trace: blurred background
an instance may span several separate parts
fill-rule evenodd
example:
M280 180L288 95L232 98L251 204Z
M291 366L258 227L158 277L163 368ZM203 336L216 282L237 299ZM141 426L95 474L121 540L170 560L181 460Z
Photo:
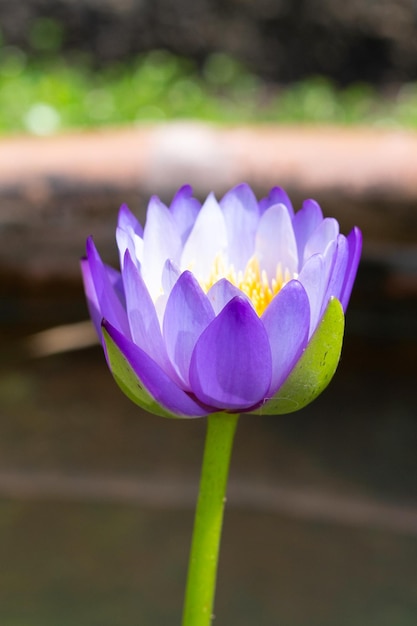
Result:
M0 0L0 622L6 626L123 626L179 624L205 428L205 420L171 421L142 413L123 396L113 382L89 326L78 266L87 235L92 234L106 262L116 261L114 231L118 207L124 202L143 220L149 195L156 193L168 203L179 186L189 181L200 199L212 188L219 199L230 186L246 180L261 198L274 184L284 186L298 209L304 198L314 196L328 216L336 216L346 234L356 223L364 233L364 254L348 312L345 344L339 368L329 389L311 406L291 416L241 417L233 456L216 603L217 624L247 626L414 626L417 619L417 420L416 413L417 278L417 4L411 0L358 1L216 0Z

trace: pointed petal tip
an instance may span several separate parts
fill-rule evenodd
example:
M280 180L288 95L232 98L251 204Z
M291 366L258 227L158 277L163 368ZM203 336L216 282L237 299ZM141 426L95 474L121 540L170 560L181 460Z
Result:
M246 205L247 204L257 205L256 197L254 192L249 184L245 182L242 182L237 184L225 193L222 198L220 202L221 205L230 198L234 197L241 201Z
M132 257L128 248L126 248L126 249L123 256L123 266L124 268L126 264L135 265L133 262Z
M259 201L259 206L261 213L271 206L278 204L282 204L285 206L291 217L293 217L294 213L293 206L289 197L285 190L281 187L277 186L273 186L269 191L267 196L263 198Z
M117 222L119 226L121 222L125 221L131 214L131 212L129 208L126 203L124 203L120 205L118 213L118 217Z
M269 387L271 379L271 353L268 339L264 326L250 304L242 297L236 295L207 327L198 340L193 351L190 367L190 381L192 389L200 401L221 410L244 410L261 401Z
M184 196L188 197L192 195L193 193L193 188L191 184L185 183L178 189L174 196L174 199L178 197L179 196Z
M231 189L226 193L234 193L239 192L243 190L253 193L252 189L249 184L245 182L242 182L237 184Z
M91 235L87 237L86 242L86 256L88 260L92 255L98 255L98 252L92 235Z

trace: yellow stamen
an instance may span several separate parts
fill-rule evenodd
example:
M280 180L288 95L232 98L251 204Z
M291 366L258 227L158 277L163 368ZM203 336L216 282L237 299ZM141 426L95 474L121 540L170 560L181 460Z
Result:
M214 261L210 275L207 281L201 282L203 288L206 293L219 279L225 278L249 297L258 315L261 316L264 311L274 297L292 277L287 268L283 273L281 264L278 264L275 276L270 280L265 270L260 271L259 261L255 256L251 257L248 262L244 271L236 272L232 264L226 269L223 257L219 254Z

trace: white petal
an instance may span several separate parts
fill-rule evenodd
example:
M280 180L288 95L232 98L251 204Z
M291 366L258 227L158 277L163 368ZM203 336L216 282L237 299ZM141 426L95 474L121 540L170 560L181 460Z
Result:
M208 279L213 266L214 261L218 255L225 256L227 247L227 236L225 223L222 211L213 194L210 194L201 209L198 215L193 228L184 246L180 266L181 270L191 270L200 282Z
M322 255L316 254L309 258L307 262L302 268L297 280L302 284L308 296L310 307L310 317L309 338L311 337L317 325L322 307L325 290L326 289L324 271L324 260Z
M297 243L299 262L299 271L303 263L304 255L304 250L306 243L313 232L323 220L323 216L322 211L318 203L315 200L309 199L304 201L301 209L294 214L293 221L293 227Z
M162 273L165 264L168 258L175 263L179 262L181 247L181 241L175 223L169 210L158 198L153 197L149 204L144 232L143 243L143 253L142 274L153 300L155 300L162 290Z
M281 264L282 271L288 270L292 274L296 272L298 267L298 259L297 246L290 216L287 208L282 204L278 204L270 207L266 210L260 219L255 242L255 255L259 262L261 270L266 270L269 280L275 277L278 264Z
M138 268L140 268L143 255L143 241L141 237L131 230L133 229L127 230L117 226L116 233L116 239L119 252L120 267L123 269L125 253L128 249L132 260Z
M169 295L174 285L178 279L181 273L177 265L169 258L165 263L162 274L162 286L164 294L167 296Z
M323 254L330 241L337 240L339 233L339 225L336 219L332 218L325 218L313 232L308 239L305 246L303 260L305 261L314 254L318 253Z
M298 279L304 287L307 293L309 299L311 311L309 337L312 335L327 305L326 299L331 273L335 260L337 245L337 241L332 241L328 245L324 254L315 254L309 258L299 274Z
M228 192L223 198L220 203L223 212L227 230L228 242L228 263L232 265L236 272L244 270L250 257L253 256L255 236L260 214L258 204L255 195L248 185L241 184Z

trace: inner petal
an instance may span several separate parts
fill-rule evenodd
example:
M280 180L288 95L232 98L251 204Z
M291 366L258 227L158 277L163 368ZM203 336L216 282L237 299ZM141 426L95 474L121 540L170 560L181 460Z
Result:
M282 204L277 204L269 207L263 214L260 220L255 240L255 253L259 261L262 270L266 270L269 277L273 276L279 263L281 263L283 268L287 268L292 273L298 271L298 256L297 245L290 215L287 207Z

